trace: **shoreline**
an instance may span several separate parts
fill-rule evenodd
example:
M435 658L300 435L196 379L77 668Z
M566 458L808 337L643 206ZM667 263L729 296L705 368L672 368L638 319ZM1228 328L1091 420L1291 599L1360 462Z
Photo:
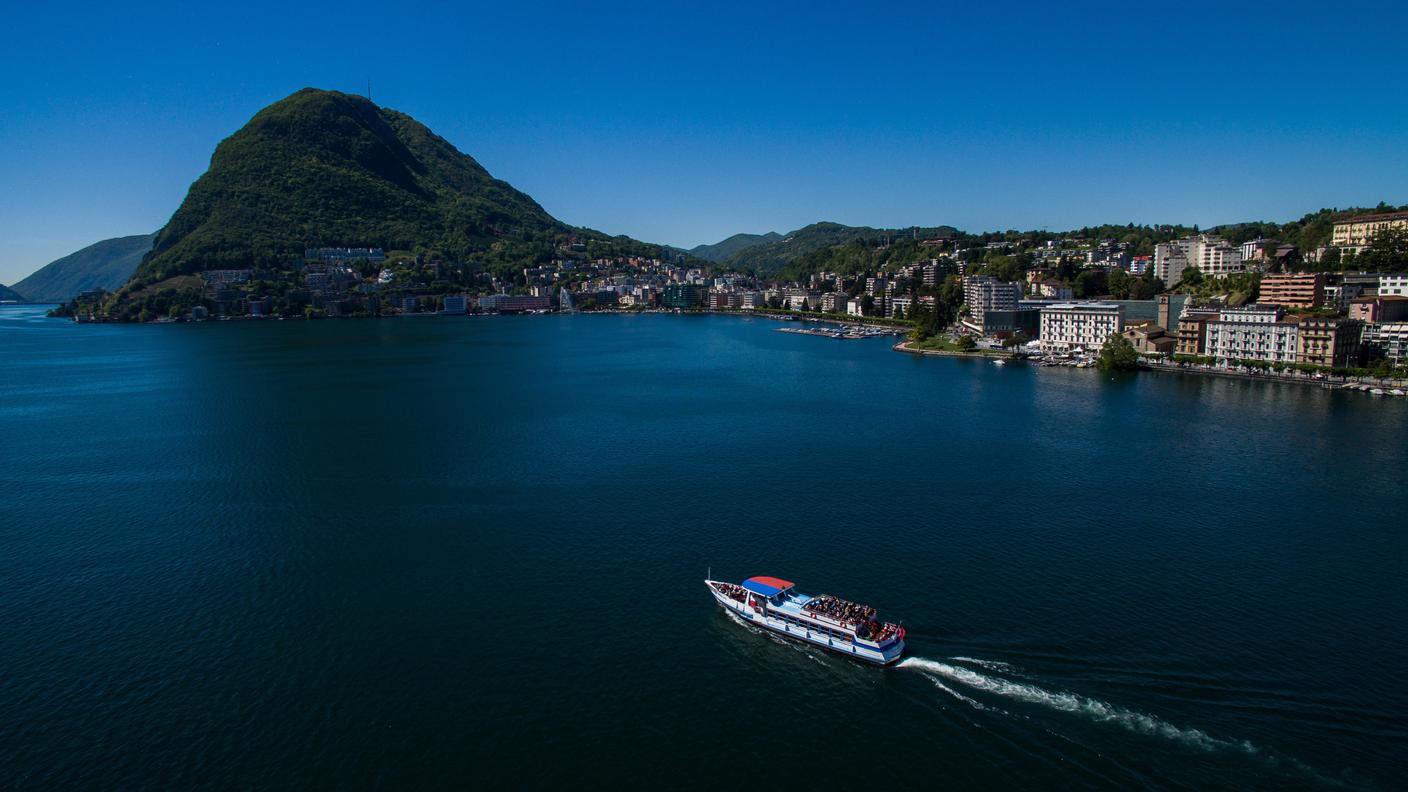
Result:
M906 340L893 345L890 350L912 355L997 360L1012 360L1019 359L1016 354L1009 351L985 350L975 350L966 352L942 350L916 349L909 347L910 341Z
M1137 371L1176 374L1192 374L1243 380L1315 386L1326 390L1355 392L1367 395L1403 398L1389 392L1395 389L1408 391L1408 379L1400 380L1396 379L1384 380L1325 376L1322 380L1308 377L1260 372L1246 372L1224 369L1190 367L1153 363L1140 359ZM1015 354L912 349L907 340L891 346L891 350L917 356L927 356L1000 360L1025 360ZM1372 393L1375 388L1383 392L1378 394Z

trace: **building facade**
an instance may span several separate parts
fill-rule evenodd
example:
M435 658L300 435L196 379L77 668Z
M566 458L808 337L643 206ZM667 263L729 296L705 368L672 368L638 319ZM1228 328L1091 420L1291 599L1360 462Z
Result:
M1204 234L1155 245L1154 275L1169 286L1181 281L1184 270L1190 267L1197 269L1204 275L1214 277L1223 277L1230 274L1242 272L1246 269L1241 249L1216 236Z
M1040 310L1039 343L1041 351L1046 354L1078 351L1097 352L1110 337L1123 331L1124 308L1116 303L1064 303L1052 305Z
M1260 295L1258 299L1260 303L1278 305L1289 308L1321 308L1324 304L1326 277L1325 273L1303 273L1301 274L1271 274L1263 277L1260 284Z
M1397 365L1408 364L1408 322L1394 322L1365 325L1362 334L1363 347L1373 350Z
M1333 317L1303 316L1298 318L1298 333L1296 362L1331 367L1351 367L1359 365L1360 346L1363 324L1352 319Z
M1245 360L1285 363L1297 362L1299 334L1298 325L1294 318L1287 319L1279 306L1254 304L1246 306L1222 309L1217 319L1205 323L1204 354L1222 361Z
M1335 222L1333 227L1331 245L1338 248L1358 253L1368 246L1375 236L1388 230L1408 230L1408 212L1395 212L1358 216Z
M980 332L985 332L984 321L988 311L1009 311L1016 310L1023 296L1023 284L1019 282L1004 282L990 276L970 276L963 279L965 302L969 310L969 318L966 323Z

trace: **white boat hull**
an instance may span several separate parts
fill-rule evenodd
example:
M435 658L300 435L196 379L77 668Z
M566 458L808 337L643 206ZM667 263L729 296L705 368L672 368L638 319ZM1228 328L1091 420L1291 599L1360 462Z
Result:
M820 630L791 624L756 611L752 608L720 593L711 586L710 591L717 603L723 608L734 613L746 622L794 640L813 645L867 662L880 665L887 665L898 660L902 654L905 646L902 638L882 648L867 646L859 641L839 639Z

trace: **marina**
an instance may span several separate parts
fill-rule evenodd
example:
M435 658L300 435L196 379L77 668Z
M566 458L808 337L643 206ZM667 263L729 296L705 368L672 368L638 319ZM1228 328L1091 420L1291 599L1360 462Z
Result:
M831 338L843 340L857 340L899 335L904 332L894 328L869 325L858 326L816 327L786 327L774 328L777 332L807 335Z

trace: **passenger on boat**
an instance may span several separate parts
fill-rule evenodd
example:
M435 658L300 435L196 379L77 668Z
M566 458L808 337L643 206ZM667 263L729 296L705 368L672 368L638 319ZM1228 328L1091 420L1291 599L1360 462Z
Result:
M722 582L715 582L711 584L717 591L734 600L741 603L745 601L745 593L743 588L738 585Z
M875 619L876 613L874 608L843 600L831 595L822 595L804 603L803 608L809 612L830 617L846 624L854 624Z

